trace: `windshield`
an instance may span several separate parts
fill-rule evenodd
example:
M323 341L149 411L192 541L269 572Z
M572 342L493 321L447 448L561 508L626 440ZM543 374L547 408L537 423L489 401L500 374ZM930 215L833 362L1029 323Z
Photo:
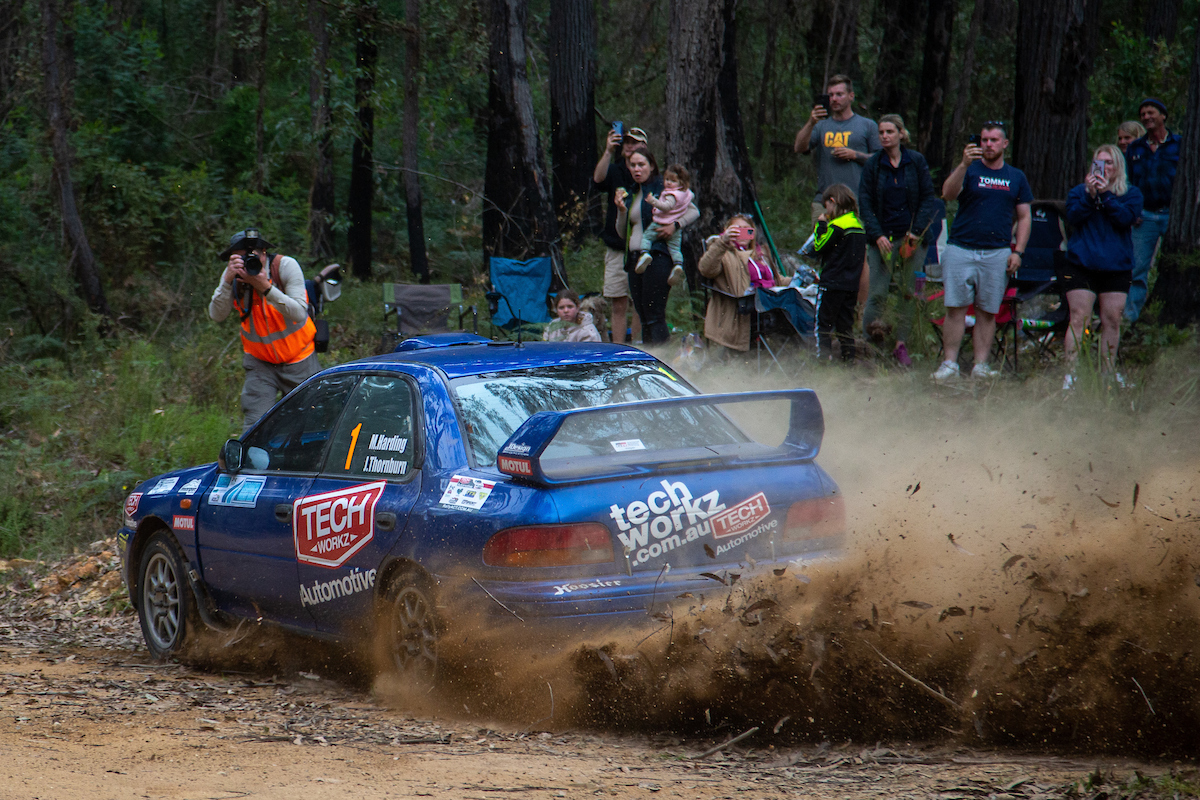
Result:
M641 361L551 366L527 370L485 374L456 381L451 385L461 408L469 446L478 466L494 465L498 450L517 428L535 413L681 396L695 396L697 392L666 367L655 362ZM621 414L578 417L568 420L545 452L542 458L560 458L587 455L604 455L637 450L664 450L745 442L749 439L726 417L711 406L650 410Z

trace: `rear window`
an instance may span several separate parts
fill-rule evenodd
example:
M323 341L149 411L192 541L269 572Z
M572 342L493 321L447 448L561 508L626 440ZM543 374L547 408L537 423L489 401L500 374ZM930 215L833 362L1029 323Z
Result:
M538 411L554 411L699 394L662 363L638 361L556 366L487 374L460 379L451 384L461 410L469 447L478 466L494 465L498 450L520 425ZM543 455L543 459L606 455L641 450L664 450L741 443L749 440L728 418L712 407L662 409L568 419Z

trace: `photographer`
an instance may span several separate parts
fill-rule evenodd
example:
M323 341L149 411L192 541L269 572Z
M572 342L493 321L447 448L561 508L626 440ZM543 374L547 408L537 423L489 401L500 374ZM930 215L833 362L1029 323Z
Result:
M233 235L227 248L219 257L229 260L209 305L209 316L220 323L236 308L240 318L246 375L241 398L244 415L243 432L247 430L273 406L281 394L286 394L320 369L314 346L315 325L308 315L305 281L300 267L294 258L266 253L273 245L261 238L258 229L246 229Z

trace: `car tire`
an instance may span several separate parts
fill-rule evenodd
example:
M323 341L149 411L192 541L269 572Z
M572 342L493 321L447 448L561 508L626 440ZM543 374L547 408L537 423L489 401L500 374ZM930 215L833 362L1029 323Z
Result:
M168 531L159 531L152 536L143 550L140 561L137 586L138 598L137 608L144 639L151 654L157 661L172 657L187 659L197 638L200 621L195 605L195 599L187 580L187 569L182 551L173 536Z
M429 582L416 572L406 572L397 576L390 584L385 597L385 606L381 621L383 627L382 640L386 647L386 662L389 669L400 677L424 683L436 681L438 669L438 644L441 628Z

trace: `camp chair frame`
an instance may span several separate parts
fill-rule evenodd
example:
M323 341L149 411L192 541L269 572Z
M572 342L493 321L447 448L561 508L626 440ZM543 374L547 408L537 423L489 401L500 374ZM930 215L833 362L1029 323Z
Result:
M791 377L779 358L785 354L788 342L786 341L773 347L764 328L764 320L768 319L773 320L790 332L789 337L794 336L802 347L806 339L795 327L782 308L764 310L760 308L758 302L758 289L748 294L736 295L718 288L712 282L700 282L705 294L705 309L710 301L709 293L726 297L736 302L738 316L750 315L751 334L751 343L755 350L756 368L761 375L767 375L774 365L784 377ZM764 366L763 353L765 351L769 359Z
M448 287L449 300L445 306L435 308L424 316L424 320L414 320L405 315L403 294L407 291L418 293L430 284L383 283L382 287L383 303L383 326L381 346L382 352L392 352L399 343L410 337L424 333L447 332L452 330L450 318L454 308L458 311L457 330L465 331L465 319L468 312L472 318L472 332L478 333L478 314L475 305L464 306L461 284L434 284L433 287ZM389 322L394 315L394 326ZM410 316L415 316L410 308Z

